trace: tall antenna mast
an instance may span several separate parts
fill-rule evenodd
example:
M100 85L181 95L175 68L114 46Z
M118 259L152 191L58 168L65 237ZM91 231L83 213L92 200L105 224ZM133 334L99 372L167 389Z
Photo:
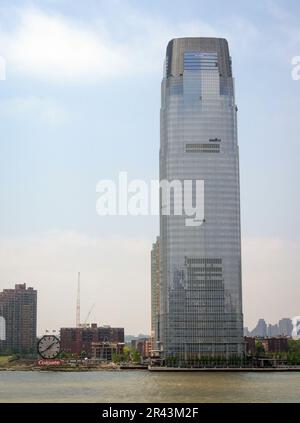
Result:
M76 315L76 327L80 327L80 272L78 272L78 279L77 294L77 298Z

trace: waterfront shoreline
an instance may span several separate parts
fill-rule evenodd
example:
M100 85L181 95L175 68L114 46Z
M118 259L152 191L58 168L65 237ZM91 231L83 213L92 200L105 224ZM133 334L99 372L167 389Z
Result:
M34 364L30 363L31 364L21 364L17 365L5 366L0 367L0 372L14 372L18 371L27 372L43 372L47 371L56 372L68 372L72 373L79 372L105 371L109 371L140 370L148 370L148 368L144 366L118 366L114 365L96 366L87 366L83 365L71 366L66 365L54 366L38 366Z
M228 372L267 372L300 372L300 367L295 368L293 367L260 367L238 368L195 368L161 367L153 367L149 366L148 370L152 372Z
M204 372L208 373L209 372L215 373L220 372L228 373L247 372L300 372L300 367L265 367L225 368L194 368L172 367L158 367L153 366L143 367L133 366L123 367L125 366L111 367L107 366L103 367L83 367L79 366L75 367L58 367L44 366L46 367L28 366L18 366L4 367L0 368L0 372L14 372L18 371L27 372L60 372L65 373L88 372L97 372L106 371L113 372L134 371L134 370L154 372Z

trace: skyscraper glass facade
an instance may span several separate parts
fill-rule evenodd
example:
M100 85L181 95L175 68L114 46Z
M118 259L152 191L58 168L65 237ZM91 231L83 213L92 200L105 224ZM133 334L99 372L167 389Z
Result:
M237 125L233 78L227 40L214 38L182 38L173 40L168 44L161 93L161 135L160 158L160 179L171 181L199 180L204 181L204 219L195 226L186 224L186 215L163 215L163 203L161 199L160 211L160 330L158 335L164 358L175 357L183 362L209 355L241 355L243 351L243 332L241 274L240 210L239 175L239 155L237 139Z

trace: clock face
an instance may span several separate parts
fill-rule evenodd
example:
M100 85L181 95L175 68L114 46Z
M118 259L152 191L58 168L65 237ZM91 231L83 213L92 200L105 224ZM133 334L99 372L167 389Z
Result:
M45 335L39 340L38 345L38 351L39 355L43 358L48 359L56 358L60 351L60 342L59 340L56 336L52 335Z

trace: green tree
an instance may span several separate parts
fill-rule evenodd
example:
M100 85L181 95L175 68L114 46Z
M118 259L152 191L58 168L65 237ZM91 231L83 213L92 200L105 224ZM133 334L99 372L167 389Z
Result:
M295 340L291 339L289 340L288 341L288 348L287 359L289 364L298 365L300 364L300 340Z
M265 350L263 345L261 341L256 341L256 352L257 356L263 356L265 354Z
M128 362L130 358L130 351L131 353L130 347L129 347L126 345L125 344L123 351L122 359L123 361Z
M134 363L140 363L141 359L141 356L139 352L135 350L131 353L131 358Z
M300 340L296 340L290 339L288 341L288 351L291 352L300 354Z
M82 359L86 357L87 355L86 351L82 350L80 354L80 358Z
M119 364L121 360L121 356L118 354L117 353L113 353L112 357L112 361L115 363Z

